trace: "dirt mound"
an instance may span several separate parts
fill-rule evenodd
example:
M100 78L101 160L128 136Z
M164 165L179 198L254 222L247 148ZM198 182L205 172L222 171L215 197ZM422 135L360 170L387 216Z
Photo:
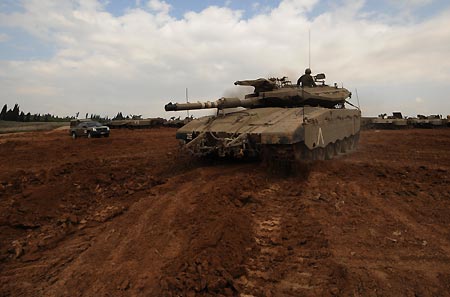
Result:
M448 296L450 289L450 244L448 227L450 223L450 153L450 130L366 131L362 133L360 149L354 154L330 161L315 162L305 174L288 177L270 173L258 162L201 162L179 155L173 128L135 131L114 131L109 139L72 139L63 131L13 135L0 139L0 296L85 296L102 295L127 296Z

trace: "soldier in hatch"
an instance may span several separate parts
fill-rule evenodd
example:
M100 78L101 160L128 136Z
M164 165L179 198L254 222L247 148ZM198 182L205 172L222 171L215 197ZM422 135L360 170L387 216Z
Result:
M297 86L306 87L316 87L316 83L315 83L313 78L311 75L311 69L307 68L306 70L305 68L305 74L300 77L297 82Z

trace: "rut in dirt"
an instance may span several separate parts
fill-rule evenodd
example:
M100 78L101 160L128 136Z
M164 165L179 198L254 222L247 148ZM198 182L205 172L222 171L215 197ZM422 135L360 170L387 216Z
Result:
M274 178L254 192L254 197L260 202L252 212L252 219L253 233L256 247L253 254L248 258L246 263L247 275L240 280L244 295L255 296L314 296L339 293L342 288L342 282L346 277L345 270L330 259L331 254L327 239L318 220L309 214L308 206L304 201L309 198L304 195L308 175L308 173L282 179Z

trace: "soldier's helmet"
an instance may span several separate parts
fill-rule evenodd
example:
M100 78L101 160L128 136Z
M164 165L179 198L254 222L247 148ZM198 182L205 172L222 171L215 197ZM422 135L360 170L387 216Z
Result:
M305 74L311 74L311 69L310 68L306 68L305 70Z

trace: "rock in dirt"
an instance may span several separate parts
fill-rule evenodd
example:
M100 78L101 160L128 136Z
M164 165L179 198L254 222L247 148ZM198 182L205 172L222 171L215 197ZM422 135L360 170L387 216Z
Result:
M94 219L95 221L100 222L104 222L109 220L123 213L125 209L124 207L112 206L107 206L106 208L96 213L95 212Z
M17 240L16 240L12 242L12 249L14 253L14 256L16 259L20 257L24 254L24 250L23 246L21 242Z

